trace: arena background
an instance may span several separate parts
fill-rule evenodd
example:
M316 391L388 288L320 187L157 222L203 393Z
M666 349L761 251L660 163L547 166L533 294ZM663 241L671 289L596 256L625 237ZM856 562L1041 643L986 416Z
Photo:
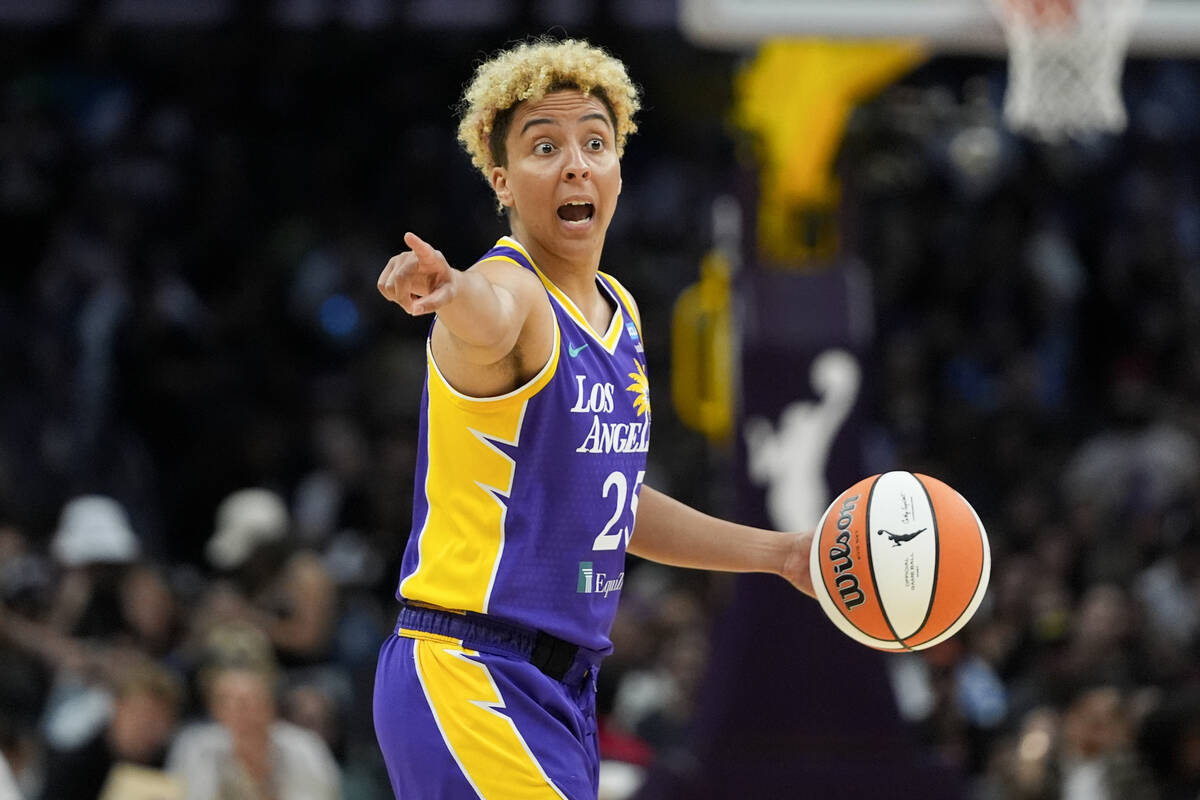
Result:
M487 189L455 142L453 105L479 59L509 42L538 32L586 37L621 56L644 91L645 107L623 163L624 188L604 264L639 297L656 400L650 483L699 508L742 521L784 527L864 475L900 467L939 476L971 499L992 536L993 586L976 619L953 641L921 655L883 656L854 645L776 578L698 575L631 562L613 655L601 676L607 797L697 797L1195 799L1200 793L1200 528L1200 73L1187 48L1135 53L1125 68L1126 132L1048 146L1006 131L1000 112L1007 74L1000 48L834 40L729 46L685 37L674 0L262 0L0 1L0 495L0 748L24 796L34 798L110 725L121 672L146 659L180 678L187 690L171 733L204 716L199 675L225 639L287 609L289 557L314 552L330 586L326 619L306 645L272 643L281 671L279 715L319 732L336 758L345 798L389 797L370 726L370 689L377 643L390 631L395 574L407 534L425 326L379 299L374 279L411 229L466 266L504 231ZM222 499L246 486L272 489L290 508L288 535L238 572L219 571L205 553ZM63 510L89 494L114 498L129 516L92 504L96 540L75 540Z

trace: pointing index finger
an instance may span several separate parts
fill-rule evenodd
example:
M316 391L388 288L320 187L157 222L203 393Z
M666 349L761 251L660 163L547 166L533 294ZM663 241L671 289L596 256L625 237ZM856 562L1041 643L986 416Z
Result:
M440 266L444 259L440 258L440 254L429 244L414 233L408 231L404 236L404 241L410 248L417 257L418 261L422 267Z

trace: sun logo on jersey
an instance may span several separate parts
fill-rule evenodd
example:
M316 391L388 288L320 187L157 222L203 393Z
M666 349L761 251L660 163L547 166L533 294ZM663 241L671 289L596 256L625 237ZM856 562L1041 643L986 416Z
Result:
M649 382L643 366L640 362L635 361L636 372L627 373L634 382L626 387L627 391L633 392L635 396L633 403L638 416L648 415L650 411L649 392Z

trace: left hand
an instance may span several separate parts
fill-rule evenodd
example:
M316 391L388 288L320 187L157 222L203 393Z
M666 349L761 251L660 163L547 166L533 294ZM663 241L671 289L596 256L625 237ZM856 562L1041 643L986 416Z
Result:
M784 562L779 574L799 590L809 596L815 598L815 594L812 577L810 573L810 554L813 544L814 532L809 532L785 534L793 538L792 544L785 557Z

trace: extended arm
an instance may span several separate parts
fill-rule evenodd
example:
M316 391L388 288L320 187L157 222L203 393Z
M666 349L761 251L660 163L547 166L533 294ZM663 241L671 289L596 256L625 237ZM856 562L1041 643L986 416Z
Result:
M813 532L786 533L756 528L718 519L691 508L644 484L639 495L635 528L628 548L629 552L656 562L683 567L730 572L761 572L780 575L806 594L814 596L808 562Z
M435 313L439 323L433 330L432 348L439 368L455 388L474 396L489 396L509 391L542 368L551 355L554 338L553 314L541 284L531 272L505 261L484 261L464 271L451 268L442 253L411 232L403 237L411 250L391 258L378 279L379 292L414 316Z

